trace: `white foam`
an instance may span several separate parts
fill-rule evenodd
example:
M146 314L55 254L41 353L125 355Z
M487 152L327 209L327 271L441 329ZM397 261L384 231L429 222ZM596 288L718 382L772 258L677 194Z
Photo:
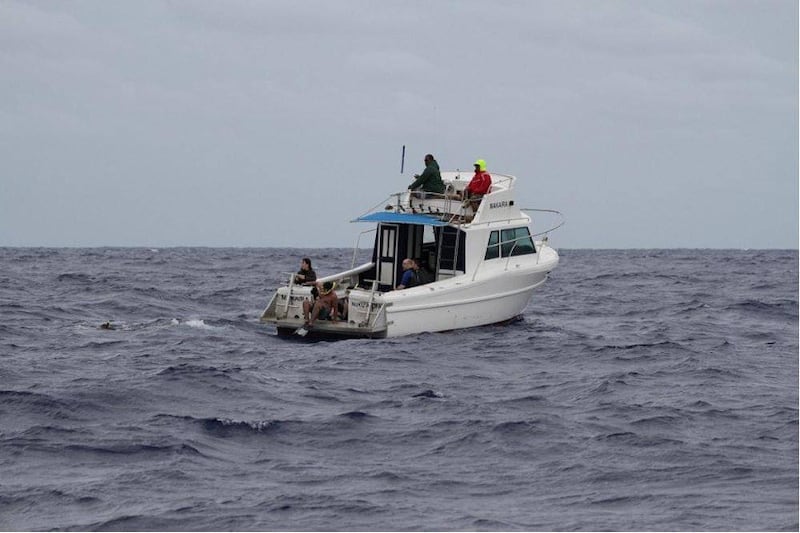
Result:
M181 322L179 319L173 318L170 323L174 326L182 325L194 328L207 330L216 329L212 326L208 325L201 319L191 319Z
M190 327L201 329L209 330L210 329L214 329L213 327L208 325L201 319L191 319L183 323Z

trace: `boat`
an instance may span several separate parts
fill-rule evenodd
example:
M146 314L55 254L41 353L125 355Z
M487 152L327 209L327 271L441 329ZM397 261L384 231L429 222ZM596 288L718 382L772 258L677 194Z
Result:
M303 301L313 301L312 287L294 283L294 273L288 273L287 283L277 288L260 318L261 322L274 325L279 336L301 335L321 339L362 338L388 338L428 332L440 332L508 322L518 319L530 302L534 290L542 285L559 262L559 254L549 243L549 234L565 223L560 212L548 209L520 209L515 198L515 176L492 173L492 187L479 201L462 199L471 174L458 171L440 172L446 188L444 194L405 191L394 194L351 222L370 223L375 227L360 234L356 242L351 269L317 279L317 283L332 282L339 300L342 318L337 321L319 319L309 328L304 322ZM433 279L428 283L395 291L402 277L404 258L414 258ZM373 231L374 237L371 260L361 265L355 265L361 237ZM538 233L532 232L532 218L529 212L559 217L557 225Z

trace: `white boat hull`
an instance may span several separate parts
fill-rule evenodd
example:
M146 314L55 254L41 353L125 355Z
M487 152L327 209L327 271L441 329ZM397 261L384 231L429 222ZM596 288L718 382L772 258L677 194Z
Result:
M543 273L539 282L500 294L475 296L463 294L456 298L443 298L437 304L413 302L403 306L394 306L387 312L387 337L402 336L422 332L433 332L454 330L504 322L519 316L527 306L536 287L547 278Z
M495 272L487 269L481 277L480 272L475 280L454 278L441 282L389 293L384 296L387 305L386 316L387 338L423 332L439 332L505 322L519 316L528 305L535 289L545 281L550 270L557 265L557 255L555 260L525 268L505 268L499 265ZM515 264L535 263L535 256L526 256Z
M340 298L348 297L348 319L339 322L319 321L308 332L311 337L375 338L396 337L426 332L440 332L506 322L520 316L528 305L536 288L546 281L548 274L558 264L558 254L552 249L545 246L536 254L496 261L476 274L474 279L464 275L433 283L399 291L376 293L361 289L352 289L348 294L341 292ZM275 323L279 334L288 335L303 331L302 296L296 295L284 316L279 312L265 312L262 321ZM278 291L276 311L286 300L285 295Z

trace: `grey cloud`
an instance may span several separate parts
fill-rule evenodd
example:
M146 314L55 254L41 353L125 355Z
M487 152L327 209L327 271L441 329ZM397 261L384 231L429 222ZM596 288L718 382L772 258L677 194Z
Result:
M405 185L426 152L434 152L445 168L467 168L477 156L489 160L490 170L518 174L522 204L562 209L569 220L555 243L565 247L652 246L797 247L797 4L789 1L503 2L274 2L7 2L0 4L0 156L0 245L173 245L348 246L359 231L346 221ZM400 146L407 145L406 175L399 176ZM323 232L317 214L325 213Z

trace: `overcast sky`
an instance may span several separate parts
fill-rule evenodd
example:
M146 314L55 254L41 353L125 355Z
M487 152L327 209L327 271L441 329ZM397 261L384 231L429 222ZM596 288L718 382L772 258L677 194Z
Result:
M476 158L486 159L489 171L517 175L519 206L560 210L568 223L550 238L560 248L660 248L667 247L798 248L798 4L797 0L651 1L329 1L0 1L0 246L241 246L350 247L365 226L348 222L408 185L426 153L434 153L443 169L469 169ZM400 174L401 146L406 145L405 174Z

